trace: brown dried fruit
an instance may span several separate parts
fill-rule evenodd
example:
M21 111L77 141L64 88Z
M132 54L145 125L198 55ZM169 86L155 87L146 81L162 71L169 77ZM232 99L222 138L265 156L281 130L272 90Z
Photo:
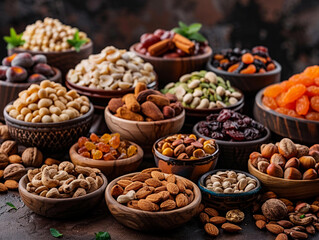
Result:
M176 196L176 198L175 199L177 207L179 207L180 208L185 206L188 205L188 198L184 195L186 194L180 193Z
M141 173L151 173L153 171L157 171L162 172L162 170L158 168L154 167L155 168L148 168L141 171Z
M186 188L184 184L184 182L183 182L179 179L176 180L176 185L178 186L179 190L179 192L183 193L184 191L185 193Z
M172 107L168 106L164 106L163 109L163 114L165 119L173 118L175 115L175 111Z
M292 231L288 234L294 239L307 239L308 237L308 235L307 234L302 232L296 231L292 230L294 231Z
M111 197L112 195L115 199L116 198L121 195L122 195L124 191L122 187L119 185L114 185L111 190Z
M271 156L278 152L278 150L277 146L271 143L270 143L268 144L267 144L262 148L261 153L262 156L269 159L270 157L271 159Z
M135 209L140 209L138 206L138 200L132 200L128 202L127 205L129 207Z
M16 144L16 142L11 140L8 140L2 143L0 148L0 152L3 153L7 154L9 156L15 154L19 153L18 152L17 142Z
M3 193L8 191L8 189L6 185L2 183L0 183L0 193Z
M175 175L171 174L169 176L168 174L167 180L166 178L167 182L174 183L176 182L176 178Z
M226 222L226 218L225 217L217 216L215 217L213 217L209 219L210 222L214 224L218 225L222 224Z
M269 199L263 204L261 209L262 209L263 214L267 219L272 220L279 220L283 219L287 216L288 212L286 205L281 201L277 199Z
M42 164L43 160L43 156L41 152L35 147L31 147L26 149L25 150L22 155L22 159L23 163L26 167L40 167Z
M148 185L156 188L157 187L162 186L162 183L158 180L154 178L150 178L146 180L145 179L145 183Z
M161 191L166 191L166 189L167 191L166 186L162 186L158 187L154 189L154 193L163 192Z
M188 189L186 189L185 192L186 197L188 198L188 202L191 203L194 199L194 194L192 190Z
M113 113L116 113L117 109L123 106L124 105L124 101L123 103L122 98L113 98L109 101L108 105L108 109Z
M176 204L175 201L168 199L170 200L167 200L163 202L160 204L160 208L165 211L171 210L176 208Z
M11 164L7 166L4 170L4 178L7 180L14 180L19 181L23 175L25 175L27 171L26 170L24 166L20 164L16 163L15 164Z
M7 125L1 125L0 128L0 139L3 140L9 140L11 137L9 133Z
M204 209L205 214L206 213L211 217L219 216L219 215L218 211L213 208L208 208L210 207Z
M315 168L316 161L313 157L309 156L304 156L300 158L299 159L301 167L305 170L312 168Z
M288 138L283 138L279 143L278 149L280 154L281 154L287 159L289 159L296 156L297 154L297 149L294 143Z
M308 226L306 226L306 232L310 234L314 235L316 231L314 227L315 226L310 225Z
M319 211L319 206L312 204L310 207L312 212L315 213ZM0 176L0 178L1 178L1 177Z
M257 166L259 171L265 173L267 173L267 169L269 165L269 162L263 161L259 161L261 162L258 162Z
M204 224L209 222L210 220L208 214L207 214L203 212L202 211L199 215L200 221Z
M238 232L242 230L242 228L234 224L228 223L224 223L221 227L224 231L233 233Z
M265 193L264 193L261 198L261 202L264 202L270 199L277 198L277 195L273 192L269 191Z
M256 224L256 226L260 229L264 229L266 226L266 222L263 220L257 220L255 224Z
M0 169L4 169L9 163L9 159L7 155L8 154L2 153L0 151Z
M298 144L295 144L295 145L297 149L297 156L295 157L299 158L303 156L307 156L309 153L309 148L307 146Z
M19 185L17 181L13 180L6 180L4 183L5 186L10 190L14 190L18 189L18 185Z
M15 163L22 163L22 158L18 155L15 154L15 155L8 156L10 157L8 158L10 163L12 164Z
M283 198L279 198L279 200L280 200L287 206L293 206L293 204L290 200Z
M318 175L314 169L308 169L308 170L304 172L303 176L303 180L308 180L315 179L319 176Z
M4 170L0 170L0 180L4 175Z
M308 213L310 209L310 205L307 203L304 202L302 203L297 204L295 208L295 212L303 213L304 214Z
M278 234L277 235L284 232L284 228L277 224L267 224L266 227L268 231L274 234Z
M284 233L279 233L281 234L278 234L275 240L288 240L288 236Z
M148 101L147 101L141 104L141 112L146 116L150 118L155 121L162 120L164 119L164 116L160 109L152 102Z
M177 185L175 183L169 182L166 186L168 192L169 190L170 194L175 195L177 195L179 193L179 189Z
M218 228L213 224L209 223L206 223L204 227L205 230L207 234L213 237L214 237L218 236L219 232Z

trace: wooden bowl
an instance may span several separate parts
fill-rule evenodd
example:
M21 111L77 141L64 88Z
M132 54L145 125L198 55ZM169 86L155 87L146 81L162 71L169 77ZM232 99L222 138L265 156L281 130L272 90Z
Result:
M90 110L85 114L77 118L72 119L67 121L55 123L35 123L27 122L19 120L13 118L4 110L3 112L6 124L8 127L9 133L14 140L25 146L31 146L36 147L40 149L46 153L57 153L62 152L69 149L73 143L77 141L79 137L86 135L89 131L93 120L94 109L92 104L90 104Z
M134 52L140 57L153 65L155 70L158 75L159 79L159 85L161 89L168 83L173 82L177 82L181 76L187 73L195 71L204 69L212 54L212 50L208 45L205 49L205 53L200 55L193 56L180 58L168 59L160 57L147 56L143 54L138 53L135 49L137 43L130 47L130 51Z
M136 145L138 149L137 154L131 157L125 159L113 160L103 161L105 160L96 160L89 158L84 157L77 153L78 147L78 143L74 144L70 149L69 153L71 161L76 165L88 167L97 168L101 170L104 175L109 179L113 179L124 174L136 171L143 159L143 155L144 153L141 147L131 141L130 143Z
M158 139L164 136L170 135L176 133L180 131L184 123L185 117L185 110L180 114L174 118L157 121L149 122L143 121L133 121L124 119L117 117L111 113L107 107L105 110L105 120L108 127L112 133L118 132L124 139L134 142L143 147L144 150L151 150L154 142Z
M119 222L127 227L142 231L149 231L166 230L176 228L186 223L187 222L198 213L198 208L201 202L201 194L199 189L196 184L192 182L194 194L195 196L193 201L188 205L184 207L177 209L169 211L151 212L130 208L119 203L111 196L111 190L114 185L121 179L125 177L130 177L138 173L131 173L118 178L112 181L108 186L105 192L105 197L106 203L111 213L115 218ZM177 176L179 178L183 177Z
M103 199L103 195L108 182L105 176L101 173L104 182L102 186L94 192L75 198L48 198L37 195L31 193L26 190L26 185L29 181L26 174L21 178L19 182L19 193L21 198L25 205L29 208L34 212L40 215L50 218L69 218L84 215L85 213L99 205L100 201Z
M172 173L192 180L196 182L201 175L215 168L218 160L219 152L219 148L217 143L216 146L216 151L212 154L203 158L196 160L180 160L176 158L166 156L162 154L157 150L156 146L159 141L163 140L166 136L165 137L158 139L154 144L152 149L154 157L155 162L158 168L160 168L163 172L168 173Z
M266 126L266 135L259 139L251 141L234 142L228 141L219 140L215 140L218 145L220 149L220 158L218 162L217 168L234 169L242 170L247 172L247 159L249 159L249 155L254 151L259 151L261 144L268 143L271 135L269 130ZM200 122L198 122L193 128L193 133L199 137L202 137L206 139L211 139L203 135L198 132L198 126Z
M263 187L270 191L274 192L280 197L294 200L297 199L305 199L315 197L319 195L319 178L312 180L293 180L275 177L269 175L261 172L253 166L250 160L248 160L248 168L250 173L259 179Z
M262 103L262 99L263 93L265 89L261 89L258 93L255 98L254 112L254 116L256 120L260 122L264 125L268 127L272 131L277 134L283 137L287 137L299 142L303 144L307 143L307 144L311 145L319 142L319 121L308 120L306 119L296 118L286 115L277 112L269 108Z
M18 98L18 94L22 91L27 89L33 83L14 83L0 80L0 94L1 98L0 105L0 120L4 121L3 111L6 105L10 102ZM62 83L61 74L60 70L56 68L52 67L55 73L56 74L52 77L48 79L53 82Z
M69 70L70 69L74 68L82 59L86 59L87 58L92 54L93 50L93 45L92 41L91 41L86 44L82 46L79 52L77 52L74 50L68 50L60 52L47 52L39 51L27 50L19 48L13 48L8 50L8 56L12 55L14 53L18 53L27 52L31 54L32 55L42 54L46 56L48 64L57 68L61 71L63 77L66 75Z
M274 70L264 73L247 74L233 73L218 69L212 66L211 62L208 62L207 67L207 69L216 73L216 74L224 79L229 80L233 86L240 88L243 92L255 92L269 85L280 81L281 71L281 66L278 62L274 61L274 65L275 63L276 67Z
M225 171L229 169L219 169L215 170L205 173L198 181L198 185L202 193L202 198L205 203L209 206L224 211L234 209L242 209L247 208L251 206L258 196L258 193L261 189L261 185L259 179L254 176L250 174L243 171L233 170L237 173L243 173L248 176L256 180L257 184L256 188L251 191L240 193L234 193L230 194L224 193L218 193L210 190L205 187L205 180L208 175L212 175L220 171Z

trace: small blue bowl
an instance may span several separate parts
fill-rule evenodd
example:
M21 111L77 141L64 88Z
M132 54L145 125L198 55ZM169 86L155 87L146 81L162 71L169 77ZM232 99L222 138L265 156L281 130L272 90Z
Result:
M256 188L248 192L238 193L219 193L208 190L205 186L205 180L208 175L213 175L219 171L227 171L227 169L218 169L216 170L210 171L201 176L198 181L198 185L202 193L202 198L205 203L209 206L219 210L243 209L251 206L258 196L258 194L261 189L261 185L259 180L254 176L246 172L238 170L232 170L238 173L242 173L249 177L250 177L256 180L257 184Z

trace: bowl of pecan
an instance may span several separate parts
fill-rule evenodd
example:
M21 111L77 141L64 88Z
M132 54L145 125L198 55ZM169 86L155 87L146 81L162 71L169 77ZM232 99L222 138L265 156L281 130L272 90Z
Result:
M180 226L184 224L197 214L201 199L201 194L199 189L196 184L189 180L177 175L163 173L159 168L151 168L138 172L125 175L113 180L108 186L105 192L105 197L106 203L111 213L118 222L130 228L143 231L162 230L172 229Z

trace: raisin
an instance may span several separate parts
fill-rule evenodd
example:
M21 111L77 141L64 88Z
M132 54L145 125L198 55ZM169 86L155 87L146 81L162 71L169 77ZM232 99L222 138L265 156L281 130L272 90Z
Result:
M305 117L307 118L305 119L319 121L319 113L317 112L309 112Z
M277 108L278 107L276 102L274 98L270 97L264 96L262 100L263 104L271 109L273 109L273 110Z
M295 101L299 98L306 92L306 88L305 85L301 84L297 84L289 88L289 89L284 95L282 100L284 104L290 103Z
M98 142L99 141L99 137L94 133L91 133L90 138L91 141L94 142Z
M316 111L319 112L319 96L313 96L310 101L311 105L311 108Z
M279 94L283 92L283 89L281 85L279 84L275 84L271 85L267 87L266 88L264 92L264 96L270 97L273 98L277 97Z
M306 115L308 112L310 104L309 101L308 97L305 95L303 96L296 101L296 110L297 114L302 115Z
M89 140L85 137L80 137L78 140L78 144L79 148L83 147L85 143L86 142Z
M319 87L312 85L314 86L311 86L307 87L307 95L310 96L319 96Z

